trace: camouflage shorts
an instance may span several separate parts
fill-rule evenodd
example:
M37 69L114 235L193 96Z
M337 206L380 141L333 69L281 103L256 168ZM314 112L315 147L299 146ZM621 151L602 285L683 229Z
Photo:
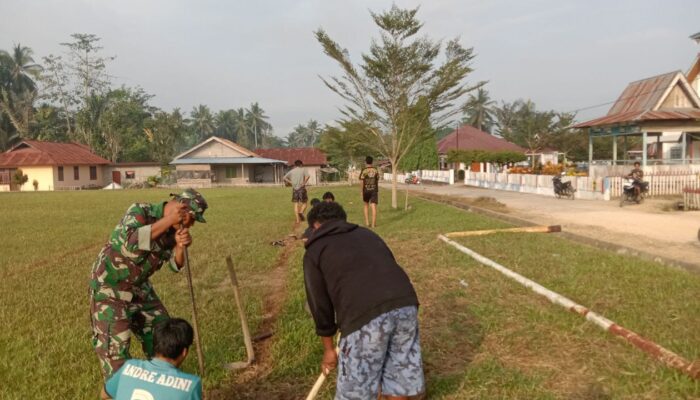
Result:
M92 343L99 360L103 376L106 380L131 357L129 352L132 333L138 338L142 345L144 353L149 357L153 357L153 326L169 317L167 311L160 301L155 292L151 291L145 299L141 300L134 299L130 302L112 298L96 301L91 297L91 319L93 334Z
M425 389L417 316L417 307L412 306L396 309L385 313L374 319L360 329L341 339L339 345L339 351L337 387L335 400L361 400L378 398L380 386L382 394L386 396L411 396L423 393Z

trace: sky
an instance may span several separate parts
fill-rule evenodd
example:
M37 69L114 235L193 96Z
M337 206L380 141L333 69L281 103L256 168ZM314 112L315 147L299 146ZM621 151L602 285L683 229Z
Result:
M686 71L700 51L700 46L687 37L700 31L700 1L598 0L394 0L259 0L255 1L167 0L0 0L0 49L8 50L16 43L33 48L36 61L49 54L61 54L72 33L92 33L102 38L103 54L117 56L107 68L116 85L139 86L155 96L150 103L168 111L176 107L188 112L197 104L207 104L213 111L243 107L257 101L269 116L276 135L285 137L296 125L314 119L325 124L337 119L344 101L325 87L320 78L340 75L340 68L323 53L312 32L321 28L348 50L356 63L378 32L368 12L386 10L394 3L403 8L421 7L417 17L424 22L423 33L432 39L445 41L457 37L465 47L473 47L476 55L468 82L488 81L485 87L495 101L530 99L541 109L571 111L614 101L629 82L676 70ZM606 114L610 104L578 112L579 122Z

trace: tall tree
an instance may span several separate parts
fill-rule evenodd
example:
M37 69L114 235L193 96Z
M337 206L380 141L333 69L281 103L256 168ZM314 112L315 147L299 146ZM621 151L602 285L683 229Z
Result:
M480 87L475 94L470 94L468 99L462 109L465 117L464 122L480 130L490 133L493 125L493 107L495 102L490 99L488 91Z
M33 51L29 48L18 44L13 47L12 52L0 51L0 112L4 113L18 135L22 137L29 137L34 113L34 103L38 94L35 81L43 68L34 62L32 57Z
M26 91L32 91L36 90L36 85L35 80L38 79L43 68L34 62L33 56L33 51L28 47L16 44L13 48L11 53L0 50L0 64L7 69L9 76L9 89L16 93L20 93Z
M250 137L250 132L246 111L244 108L240 108L235 111L236 115L235 126L236 137L238 138L238 143L244 147L250 147L253 143Z
M200 141L210 137L214 132L216 125L212 114L208 106L201 104L193 108L193 109L190 113L190 126L194 131L197 141Z
M179 109L175 109L171 114L163 111L158 111L154 114L153 118L147 121L144 131L149 143L151 157L162 165L167 165L175 155L178 147L178 142L184 140L184 136L187 128Z
M237 127L237 114L235 110L221 110L216 114L215 119L216 128L215 131L218 136L231 140L235 142L237 139L236 131Z
M148 102L152 97L139 88L135 89L122 88L110 91L106 96L107 102L104 111L100 117L99 126L99 139L97 148L100 153L113 162L121 161L125 149L141 135L146 119L150 117Z
M115 59L113 56L103 56L100 53L103 48L99 43L101 38L93 34L84 34L76 33L71 35L74 41L60 44L68 49L68 68L74 75L78 83L74 88L75 95L83 100L83 104L87 102L91 95L96 94L101 94L107 91L110 85L110 77L106 71L107 63Z
M264 111L257 102L254 102L247 111L246 117L249 129L253 134L254 144L255 148L258 148L258 136L266 132L271 129L271 125L266 121L270 118L265 115Z
M291 147L312 147L318 144L319 138L321 131L318 121L311 119L304 125L300 124L295 127L292 132L287 135L287 144Z
M344 120L355 120L364 125L362 137L392 163L392 207L397 208L397 173L400 160L417 144L433 133L426 126L441 127L448 119L460 110L452 105L471 89L463 81L472 70L469 65L473 57L473 50L463 48L457 39L448 41L441 56L442 43L418 36L423 24L416 18L418 9L401 9L394 5L389 11L378 13L371 12L372 18L381 31L379 40L373 40L368 54L363 54L363 63L357 68L350 59L349 53L320 29L315 32L316 37L329 57L337 61L343 72L342 78L323 79L324 83L348 103L343 110ZM441 65L435 66L438 57L444 59Z
M352 168L356 168L362 165L364 158L369 155L374 156L379 154L367 144L361 131L365 128L362 124L351 121L347 121L338 126L326 126L320 135L319 146L327 155L330 163L341 171L345 172Z

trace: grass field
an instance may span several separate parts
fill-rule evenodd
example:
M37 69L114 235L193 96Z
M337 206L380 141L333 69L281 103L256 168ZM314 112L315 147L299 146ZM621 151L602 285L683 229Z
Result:
M435 203L413 199L410 211L393 211L388 208L388 193L382 193L378 232L385 239L414 282L421 302L420 320L429 399L700 399L700 384L656 362L633 347L549 302L437 240L435 235L449 231L503 227L504 223ZM317 376L320 348L311 321L303 308L302 248L298 243L282 249L269 244L294 230L288 188L202 190L210 205L206 223L193 227L194 243L190 251L207 365L205 386L210 398L303 398ZM100 379L97 362L90 345L87 284L90 267L106 237L131 202L165 200L168 190L0 194L4 218L0 235L0 399L54 398L95 399ZM653 340L689 359L700 359L700 276L584 246L552 235L499 235L459 240L463 244ZM222 363L245 359L244 349L224 261L231 254L236 263L252 331L257 334L262 327L274 329L275 335L263 345L260 366L235 374L223 370ZM185 277L164 269L153 276L155 288L173 316L191 316ZM350 221L360 222L361 212L357 188L333 188L336 198L348 209ZM196 358L189 358L183 369L196 373ZM137 343L132 344L133 356L142 356ZM310 194L319 198L324 189L313 189ZM329 384L321 399L333 394Z

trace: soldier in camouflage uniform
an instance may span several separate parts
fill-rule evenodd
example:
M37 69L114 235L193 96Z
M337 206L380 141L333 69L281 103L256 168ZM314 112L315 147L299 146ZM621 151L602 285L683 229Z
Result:
M167 311L155 292L148 278L165 264L176 273L184 264L184 250L192 241L189 230L195 221L206 222L203 215L208 206L201 194L189 188L179 195L172 195L173 199L167 202L151 204L147 203L136 203L131 205L124 216L111 233L109 240L101 250L92 268L89 286L91 319L93 332L92 342L100 362L104 379L108 378L130 358L129 350L131 335L135 335L141 341L144 352L149 358L153 356L153 327L159 322L169 318Z

